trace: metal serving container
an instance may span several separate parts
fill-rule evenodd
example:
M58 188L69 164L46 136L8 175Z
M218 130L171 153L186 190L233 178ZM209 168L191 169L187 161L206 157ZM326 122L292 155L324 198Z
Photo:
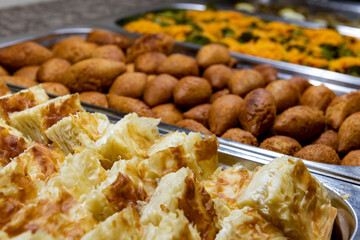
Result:
M357 84L360 80L360 78L336 72L300 65L274 60L233 52L232 55L233 56L254 64L266 63L271 65L282 71L284 73L301 75L305 77L313 79L318 78L319 80L324 79L331 84L334 80L338 86L342 81L345 85L354 84L353 87L359 89ZM107 28L118 29L116 31L124 34L129 33L115 22L130 17L150 12L159 11L167 9L179 9L203 11L207 8L205 4L189 3L172 3L160 5L152 8L141 8L137 10L124 12L102 19L95 20L91 23ZM294 21L286 20L280 17L257 14L253 14L254 16L258 16L263 19L281 21L291 23ZM316 28L321 27L308 22L296 22L296 24L309 28ZM184 42L180 42L182 46L196 49L200 49L200 45ZM237 11L232 8L226 7L220 5L216 7L220 10L232 10ZM135 37L141 35L133 33ZM357 31L360 31L358 28Z
M280 78L286 79L293 75L301 75L309 79L312 84L317 85L324 84L339 95L360 89L360 79L357 81L331 80L323 77L314 77L311 71L306 71L302 73L298 71L301 66L291 64L291 68L285 63L274 61L268 62L261 58L256 58L241 54L234 53L233 56L238 59L241 63L236 66L239 68L248 68L254 65L266 62L278 69ZM50 46L63 39L73 35L84 36L89 32L98 27L93 25L92 26L70 27L44 31L30 35L29 34L0 40L0 49L20 42L29 41L34 41L46 46ZM360 185L360 167L333 165L314 162L305 160L304 162L311 172L338 179ZM271 151L219 138L219 141L222 146L232 149L238 149L257 158L261 157L267 161L271 161L273 158L281 156L281 154ZM177 42L174 47L174 51L192 55L196 54L200 46L193 44ZM114 110L102 108L97 106L93 106L89 104L85 104L87 108L93 111L99 111L112 116L123 116L123 114ZM163 129L175 131L182 128L166 124L162 124ZM140 35L122 31L120 32L133 40ZM16 91L24 88L18 87L9 84ZM305 69L314 71L323 70L304 67ZM107 30L115 30L112 28L106 27Z
M304 161L312 174L321 182L325 185L328 190L332 205L338 209L338 213L335 222L332 237L332 239L360 239L360 234L359 224L360 218L360 202L356 200L360 198L360 186L359 167L330 166L326 164L316 163L308 161ZM234 142L219 138L219 162L221 166L229 166L239 162L250 170L254 170L258 166L264 165L270 161L275 157L281 156L281 154ZM42 31L36 34L17 36L0 40L0 49L11 45L25 41L35 41L46 46L50 46L59 41L67 37L75 35L84 36L94 28L99 28L100 26L91 25L92 27L87 26L75 27L75 26L59 29ZM318 78L311 78L311 83L316 84L325 83L339 94L343 94L350 91L356 90L355 86L360 86L360 82L354 85L348 84L337 85L337 81L333 82L327 82L326 79ZM83 103L83 105L89 112L99 112L107 115L111 121L115 122L121 119L125 114L109 109ZM171 131L182 131L189 132L189 130L166 124L160 123L159 128L160 134L165 134ZM174 50L192 55L198 48L198 46L189 47L181 43L176 43ZM258 63L239 56L234 56L243 61L239 67L247 67ZM22 90L23 88L15 85L9 84L12 91L15 92ZM286 71L281 70L280 74L284 74L284 77L293 73L291 69ZM135 39L137 35L125 33L130 38ZM350 197L345 200L342 195L350 193ZM107 27L106 30L113 30L115 29Z

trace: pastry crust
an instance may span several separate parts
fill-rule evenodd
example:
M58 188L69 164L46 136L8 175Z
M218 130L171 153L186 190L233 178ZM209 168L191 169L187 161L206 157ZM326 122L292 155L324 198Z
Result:
M65 95L70 94L70 92L68 88L64 85L60 83L54 82L44 82L46 83L42 83L42 86L46 92L52 94L60 96L64 96Z
M37 194L44 185L44 184L38 182L36 183L31 180L30 176L26 174L22 168L16 161L12 161L12 162L0 170L0 211L1 217L0 226L1 230L5 225L11 221L18 211L20 211L24 205L28 204L31 201L36 198Z
M66 154L73 153L76 151L80 151L85 148L89 146L94 145L96 141L106 134L109 129L110 124L108 119L105 115L98 113L79 112L74 115L68 116L62 119L45 131L45 134L48 139L52 141L53 145L59 148Z
M259 147L284 154L292 156L302 148L301 144L296 140L293 138L286 136L276 135L266 139L261 143Z
M140 239L143 231L139 222L140 218L139 214L135 208L130 206L120 212L116 213L109 217L104 221L98 224L93 230L89 232L80 239L84 240L100 239L117 240Z
M39 65L52 57L53 53L48 49L34 42L23 42L6 48L0 51L0 64L9 70L13 71L18 69L22 67L34 65Z
M26 174L30 176L31 180L37 180L46 181L59 171L65 159L65 154L59 149L49 145L38 142L35 142L34 144L21 154L15 158L13 160L23 169Z
M106 95L102 93L94 91L89 91L91 92L81 92L79 96L81 101L87 103L95 105L106 108L110 107L109 106Z
M152 110L157 116L161 118L161 122L168 123L166 124L171 124L175 125L178 122L184 119L183 118L183 117L180 110L176 108L176 106L172 103L168 103L166 104L162 104L152 108Z
M348 116L360 110L360 92L358 91L356 92L352 92L333 99L333 100L329 105L326 111L325 115L327 124L329 125L336 130L337 130Z
M166 214L178 211L178 210L182 211L186 217L196 228L199 234L202 239L214 239L217 232L215 224L216 222L216 216L214 206L210 196L198 181L196 180L194 175L190 169L186 168L183 168L175 173L170 173L162 178L149 203L144 207L140 220L142 224L147 224L151 223L155 226L159 224Z
M157 125L158 125L161 119L147 118L143 117L139 118L136 113L126 115L123 119L118 122L110 129L106 135L98 140L96 144L99 146L100 152L108 161L109 167L111 167L112 163L120 158L123 159L130 159L135 156L141 158L145 158L148 156L147 151L155 142L160 137L158 131Z
M226 204L231 210L238 209L237 204L238 199L252 180L253 174L251 171L249 171L240 164L235 164L234 166L224 169L226 170L217 169L213 175L207 180L203 182L204 187L213 199L218 198L221 200L222 204Z
M255 239L259 239L270 240L274 239L279 240L287 240L288 238L284 235L283 231L265 219L259 214L255 208L246 207L239 209L233 210L228 217L225 218L222 223L222 228L216 237L216 240L231 240L236 239L240 240Z
M35 143L23 137L21 133L0 120L0 128L4 132L0 149L7 157L7 164L0 168L0 238L7 239L14 237L18 239L132 239L136 240L173 239L215 240L230 239L312 239L329 240L336 212L331 205L326 189L312 177L301 160L289 158L276 159L252 172L248 170L239 163L226 169L218 168L218 142L215 136L203 136L199 133L172 132L161 136L158 129L159 119L139 117L134 113L127 115L116 124L111 124L106 116L99 113L86 113L79 103L79 96L75 94L57 98L28 109L10 114L10 122L33 139ZM20 138L25 149L17 151L15 146ZM60 148L41 143L39 139L50 143Z
M196 56L197 63L198 63L200 67L205 68L211 65L218 64L222 64L227 65L230 61L231 58L229 49L226 47L222 45L218 44L210 44L203 46L198 52Z
M29 139L23 136L23 134L14 128L6 124L4 120L0 119L0 148L2 153L0 159L0 169L4 167L12 161L12 159L16 157L25 151L32 143Z
M7 121L9 120L9 115L13 113L23 111L31 108L38 105L46 102L49 98L44 89L43 89L41 85L27 89L23 90L19 92L13 94L0 97L0 116Z
M221 137L228 140L234 141L245 144L257 147L259 145L258 142L257 138L251 133L247 131L243 130L239 128L230 128L232 129L228 129Z
M256 170L252 180L242 195L237 202L239 209L247 206L256 208L264 218L283 230L286 236L295 239L330 239L330 235L334 219L336 215L328 197L328 193L322 184L312 177L302 161L297 159L283 157L274 160L260 168ZM313 199L310 205L308 199ZM279 202L283 207L279 209ZM282 180L287 178L287 182Z
M81 106L78 93L73 95L68 95L50 100L35 107L19 112L12 113L9 117L9 121L11 125L19 130L26 136L34 140L40 140L44 142L49 141L44 132L63 118L81 111L85 111Z

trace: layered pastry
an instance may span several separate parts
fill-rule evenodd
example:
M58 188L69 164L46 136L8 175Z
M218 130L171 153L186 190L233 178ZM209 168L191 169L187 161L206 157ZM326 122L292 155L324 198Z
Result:
M80 104L78 95L68 95L8 114L10 127L5 120L0 120L2 155L0 173L0 239L7 239L132 239L137 240L174 239L215 240L232 239L314 239L329 240L337 210L332 206L326 189L309 172L301 160L285 157L275 159L270 163L251 172L239 163L227 168L218 168L218 143L215 136L202 137L199 133L172 132L161 136L158 127L159 119L139 117L134 112L113 125L104 114L85 112Z

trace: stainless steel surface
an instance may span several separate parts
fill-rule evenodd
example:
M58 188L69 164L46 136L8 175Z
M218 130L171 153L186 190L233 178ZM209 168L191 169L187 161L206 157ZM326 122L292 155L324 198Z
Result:
M46 46L50 46L62 39L74 35L84 36L93 29L100 26L93 26L91 27L87 26L77 27L72 27L42 31L38 34L30 35L17 36L0 40L0 48L12 45L21 42L30 40L35 41ZM279 64L280 62L274 61L273 66L279 70L279 76L282 78L287 78L293 75L301 75L310 79L310 82L315 85L324 84L334 91L339 95L360 89L360 80L351 82L347 80L331 80L324 78L311 75L312 72L299 73L298 68L303 66L296 65L289 67ZM342 180L355 184L360 185L360 167L354 167L334 165L324 164L305 160L304 162L311 172L317 174ZM219 138L219 141L223 148L243 154L247 156L251 159L262 159L263 163L270 162L273 158L281 156L281 154L263 149ZM239 54L233 54L233 56L240 60L239 68L250 67L256 64L264 63L264 59L251 57ZM200 46L192 44L177 42L174 47L175 51L181 52L192 55L196 53ZM88 110L100 112L107 114L111 118L119 116L121 117L125 114L116 111L95 106L88 104L84 104ZM178 130L187 131L178 127L165 124L161 124L162 131L174 131ZM121 30L120 32L124 34L133 40L140 35ZM16 91L23 88L8 84ZM114 30L113 28L105 27L103 29ZM315 72L321 69L315 69L309 68Z
M360 29L358 28L342 25L338 25L335 27L338 32L343 35L349 36L357 38L360 38Z
M342 233L338 236L333 236L332 239L348 239L346 238L357 240L355 239L360 239L360 231L359 227L360 215L360 203L358 200L360 196L360 187L358 186L349 184L341 181L337 181L331 178L329 178L319 175L314 174L314 176L328 188L331 200L334 207L338 208L337 218L335 220L335 228L340 227ZM348 206L344 206L344 199L349 192L350 194L349 198L345 200L345 204ZM347 222L352 221L355 220L350 226L343 223ZM351 230L354 226L354 232L351 236ZM347 208L350 204L351 209Z

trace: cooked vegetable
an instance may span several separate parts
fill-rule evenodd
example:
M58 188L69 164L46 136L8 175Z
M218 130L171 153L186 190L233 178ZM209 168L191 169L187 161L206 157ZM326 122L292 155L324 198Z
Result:
M271 22L263 20L257 17L249 16L237 12L208 9L204 11L186 10L168 10L145 14L138 16L121 20L117 23L122 26L127 30L142 33L153 33L160 32L165 33L171 36L176 40L189 42L204 45L211 43L219 43L228 46L231 51L277 60L283 61L331 70L356 76L360 76L360 40L353 38L341 35L336 31L332 29L307 29L292 24L288 24L280 22Z

